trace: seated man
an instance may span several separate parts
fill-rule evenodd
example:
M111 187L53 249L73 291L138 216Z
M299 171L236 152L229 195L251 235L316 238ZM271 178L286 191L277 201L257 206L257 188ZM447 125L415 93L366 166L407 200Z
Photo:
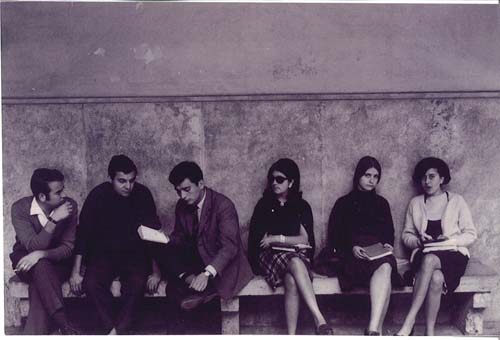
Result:
M33 196L25 197L14 203L11 210L12 220L16 235L16 241L10 256L14 270L22 281L29 283L29 302L30 308L24 331L25 334L34 335L49 334L52 320L63 334L79 334L77 330L69 324L65 311L61 289L61 285L69 276L71 269L71 256L74 245L77 220L77 205L75 201L62 195L64 188L64 177L60 170L41 168L35 170L31 178L30 184Z
M175 298L183 310L190 310L203 303L208 302L218 295L224 298L231 298L241 290L251 279L253 275L242 247L237 213L233 203L225 196L205 186L202 171L195 162L182 162L174 167L169 176L169 180L173 185L180 198L175 208L175 225L168 244L154 244L155 259L159 266L168 276L167 296Z
M83 285L83 289L96 309L99 318L108 334L125 334L129 329L135 308L144 295L148 275L151 271L151 259L148 255L145 245L139 237L137 230L141 224L157 229L161 227L153 197L149 189L136 181L137 169L131 159L123 155L114 155L109 163L108 172L111 182L104 182L93 189L85 201L81 211L75 249L76 257L70 281L71 289L76 293L80 293ZM113 297L110 291L110 285L117 276L120 276L122 305L117 315L113 314ZM81 271L82 263L86 265L86 271L83 278ZM155 285L155 290L159 281Z

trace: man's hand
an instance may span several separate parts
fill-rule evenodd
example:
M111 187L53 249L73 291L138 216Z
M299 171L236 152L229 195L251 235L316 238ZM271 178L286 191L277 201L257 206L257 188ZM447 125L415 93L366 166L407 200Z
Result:
M208 278L203 272L194 277L194 278L189 286L191 288L199 292L204 291L207 286L208 282Z
M18 263L15 269L15 271L26 272L30 270L39 260L45 256L45 252L41 250L36 250L38 251L34 251L27 255L22 258L21 259Z
M74 272L76 273L72 273L69 279L70 289L72 293L78 296L80 296L83 292L82 288L83 276L78 272Z
M67 201L61 205L55 209L54 209L51 217L56 221L58 222L65 219L66 218L70 215L73 209L72 204L68 201Z
M353 254L355 258L362 259L368 259L368 254L367 256L366 252L363 247L358 246L354 246L352 249Z
M152 273L152 274L148 276L147 283L147 289L148 293L152 294L157 292L159 284L161 280L161 276L157 273Z

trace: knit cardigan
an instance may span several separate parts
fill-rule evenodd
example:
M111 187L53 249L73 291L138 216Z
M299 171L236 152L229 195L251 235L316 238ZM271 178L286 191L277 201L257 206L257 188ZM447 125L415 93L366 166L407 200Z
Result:
M472 218L469 208L463 197L458 194L448 192L449 196L449 200L445 208L441 221L442 231L443 235L456 243L458 251L466 256L471 257L467 247L473 243L477 237L477 233ZM404 229L402 235L402 240L405 246L413 250L409 261L412 261L415 254L419 248L419 243L422 233L426 231L428 222L425 205L424 195L420 195L413 198L410 202L407 210Z

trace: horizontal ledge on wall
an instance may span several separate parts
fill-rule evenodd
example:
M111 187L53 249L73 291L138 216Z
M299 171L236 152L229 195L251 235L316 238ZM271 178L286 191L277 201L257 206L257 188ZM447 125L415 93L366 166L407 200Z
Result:
M178 96L134 96L112 97L24 97L2 97L2 104L13 105L40 104L76 104L99 103L153 103L176 102L207 102L275 101L321 101L344 100L384 100L407 99L439 99L462 98L500 98L500 91L484 91L450 92L443 91L441 92L395 92L373 93L347 93L325 94L267 94L223 95L200 95Z

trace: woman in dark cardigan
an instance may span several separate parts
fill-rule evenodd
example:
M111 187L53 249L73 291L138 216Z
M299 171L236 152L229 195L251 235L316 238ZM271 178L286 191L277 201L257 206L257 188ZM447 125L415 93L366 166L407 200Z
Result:
M330 216L328 228L328 245L333 247L341 261L343 270L339 275L339 281L342 290L349 290L356 286L369 286L371 306L370 321L368 327L365 331L365 335L382 335L382 326L388 307L392 288L391 281L397 284L401 282L396 265L396 260L392 254L375 260L369 260L363 247L379 243L392 251L394 240L394 228L389 204L384 198L376 193L375 189L380 180L381 174L381 168L379 162L373 157L365 156L358 162L353 179L353 190L348 194L338 199L333 208Z
M328 325L319 309L312 286L311 277L311 267L314 251L313 217L311 208L305 200L301 198L300 185L300 173L297 165L292 159L281 159L272 165L268 172L268 181L266 189L262 197L257 204L251 219L248 243L248 250L250 263L255 274L263 275L268 283L273 289L284 284L285 290L285 310L288 333L295 334L296 330L301 296L312 314L316 325L316 333L321 334L333 334L332 328ZM313 247L307 251L292 252L271 249L270 243L274 242L286 243L291 245L300 244L308 244Z

